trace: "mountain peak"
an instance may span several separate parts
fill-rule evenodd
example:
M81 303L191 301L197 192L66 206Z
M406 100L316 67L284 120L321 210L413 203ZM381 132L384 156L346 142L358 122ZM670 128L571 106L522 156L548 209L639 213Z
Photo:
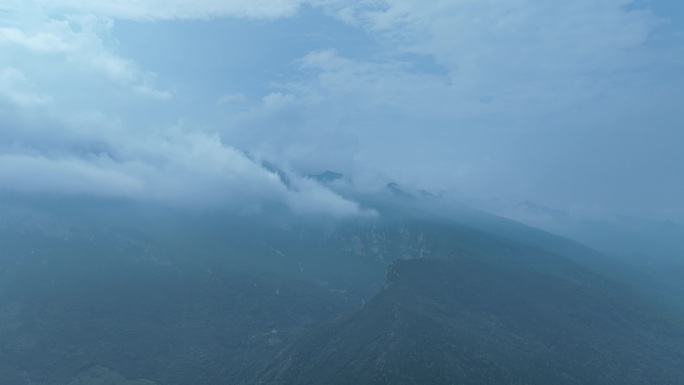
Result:
M344 175L340 173L328 170L318 174L308 174L307 177L308 177L322 183L326 183L335 181L344 178Z

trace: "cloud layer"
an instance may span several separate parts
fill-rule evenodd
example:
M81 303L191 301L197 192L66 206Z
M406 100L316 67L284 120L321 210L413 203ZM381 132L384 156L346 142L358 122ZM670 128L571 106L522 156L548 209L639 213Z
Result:
M258 211L264 203L280 202L299 214L322 214L340 217L370 215L356 204L295 173L289 173L291 184L285 185L278 175L263 168L259 160L246 156L242 151L223 143L217 134L199 124L183 123L182 116L173 114L174 100L182 98L156 85L157 75L116 52L119 42L113 35L115 18L154 19L232 16L270 18L292 13L297 7L283 2L277 10L255 2L245 6L228 2L205 3L187 13L194 3L184 2L165 4L138 2L107 4L99 2L37 2L15 6L3 14L7 21L0 30L0 118L3 122L0 135L0 190L24 193L56 193L137 199L191 207L229 207L239 211Z
M105 17L146 21L176 19L203 19L221 17L244 17L262 19L272 19L292 15L304 1L300 0L281 0L277 1L261 0L255 0L247 2L236 0L207 0L199 2L188 0L122 0L111 2L105 2L94 0L27 0L23 2L26 7L39 8L47 12L96 14Z
M357 205L299 175L332 169L352 176L356 189L372 189L394 180L410 187L441 191L478 203L529 200L556 207L584 206L632 213L684 218L684 183L671 176L684 174L684 135L678 125L684 118L677 102L684 98L684 44L680 24L628 0L579 0L559 5L537 0L419 2L414 0L343 1L151 1L32 0L0 3L0 176L3 189L117 196L187 204L194 202L252 207L265 200L281 202L298 212L327 212L342 216L362 213ZM168 60L153 54L182 48L176 29L194 46L206 47L206 55ZM215 72L207 79L198 63L220 58L226 63L239 63L244 72ZM289 186L259 164L262 158L294 172ZM275 47L263 42L286 42Z
M684 139L678 124L684 117L675 102L682 99L682 76L674 74L684 69L682 34L667 34L662 28L669 20L628 0L583 0L562 4L532 0L490 1L437 1L426 4L409 0L369 2L328 2L328 14L365 31L379 43L375 54L361 57L345 55L344 49L315 50L293 62L302 77L280 84L280 92L291 96L290 110L299 122L315 122L318 132L350 134L355 138L353 162L361 168L380 170L387 178L430 190L450 190L460 197L484 204L502 199L514 202L529 199L560 207L583 205L642 215L654 213L683 217L684 207L674 192L684 193L684 185L671 177L683 171L684 158L674 155ZM277 155L305 165L308 159L319 156L316 151L285 154L287 148L309 148L308 129L279 147ZM254 124L265 133L248 145L263 147L274 127ZM261 116L273 116L273 110L265 100ZM654 201L663 204L655 210Z
M296 213L310 215L320 214L344 217L373 214L362 210L356 203L347 200L309 179L289 173L289 183L284 183L278 174L262 167L260 162L233 148L223 145L216 135L181 127L167 128L160 132L133 133L119 126L101 122L98 133L88 135L87 139L74 133L71 138L64 138L60 146L52 140L48 149L41 149L40 143L29 140L15 141L12 146L3 148L0 154L0 178L3 182L2 188L23 193L52 193L100 196L162 202L173 205L202 208L227 207L246 212L259 211L263 203L283 203Z

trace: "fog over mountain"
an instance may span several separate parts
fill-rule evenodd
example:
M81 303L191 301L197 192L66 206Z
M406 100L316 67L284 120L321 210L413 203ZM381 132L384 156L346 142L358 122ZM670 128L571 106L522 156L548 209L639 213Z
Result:
M0 385L168 385L493 384L676 385L684 383L684 119L684 3L673 0L480 1L354 0L212 1L160 0L0 0Z
M3 195L0 207L0 375L10 385L95 385L349 384L461 383L477 385L500 381L543 385L548 383L623 384L677 383L684 379L684 310L681 260L643 268L568 239L428 194L413 195L394 182L380 193L348 195L371 215L340 217L297 213L281 202L263 203L261 211L198 210L127 199L51 196L31 194ZM332 183L340 181L326 173L317 177Z

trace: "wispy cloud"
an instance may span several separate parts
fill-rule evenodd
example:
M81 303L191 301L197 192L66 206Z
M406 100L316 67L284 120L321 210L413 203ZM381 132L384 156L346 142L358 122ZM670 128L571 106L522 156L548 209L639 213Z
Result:
M18 28L12 28L0 27L0 44L5 45L18 45L35 52L64 52L73 51L76 47L64 41L58 36L52 33L46 32L40 32L30 35Z
M0 96L12 104L22 107L41 105L48 104L52 100L48 97L37 93L31 90L34 88L27 80L24 74L21 70L10 67L5 68L0 68Z
M22 69L25 78L34 81L39 91L48 95L52 91L94 82L90 76L100 77L129 88L141 95L158 99L167 99L171 97L171 91L157 89L153 83L155 76L153 72L142 69L131 60L116 54L116 44L105 40L111 40L111 33L114 25L112 20L104 17L85 14L66 14L54 19L40 14L27 17L18 11L10 14L10 19L16 26L0 28L0 58L10 65ZM54 99L60 99L55 95L49 95Z
M231 94L227 94L223 95L218 98L217 103L219 105L227 105L242 102L246 100L246 96L242 93L233 93Z
M51 12L77 13L85 13L96 14L107 17L145 21L158 20L185 19L202 19L231 16L264 19L272 19L292 15L304 1L300 0L281 0L277 1L261 0L244 1L234 0L207 0L198 2L190 0L123 0L107 2L95 0L28 0L24 2L33 7L40 7Z

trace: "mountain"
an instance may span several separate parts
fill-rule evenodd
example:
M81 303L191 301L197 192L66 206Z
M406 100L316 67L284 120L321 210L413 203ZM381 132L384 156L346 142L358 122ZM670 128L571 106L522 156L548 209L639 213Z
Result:
M332 182L338 180L343 179L344 175L333 171L327 170L325 172L318 174L310 174L307 176L319 182L324 183Z
M535 203L530 201L524 201L517 204L514 208L519 211L534 217L549 219L557 221L569 220L571 216L567 212L560 210L552 209Z
M541 206L531 202L524 202L515 206L513 210L506 213L510 217L539 228L567 237L578 240L610 257L612 262L602 267L594 266L614 278L640 287L642 291L649 293L654 301L664 301L677 308L684 315L684 281L681 274L684 269L684 225L671 221L651 220L615 214L608 214L597 217L574 216L569 213Z
M291 343L311 327L331 320L351 305L344 295L323 284L262 270L257 271L231 262L231 249L222 255L204 254L201 245L174 250L174 245L112 228L70 225L53 217L26 217L11 229L2 232L0 258L3 266L0 276L0 383L8 385L61 384L123 384L122 379L145 379L147 385L216 384L232 383L255 371L265 357L272 357L285 345Z
M489 384L677 384L684 383L684 329L667 318L662 318L619 286L586 275L583 282L540 273L513 265L505 265L467 256L445 259L397 260L390 266L384 290L361 310L310 335L283 353L251 383L262 384L466 384L470 385Z
M188 211L126 201L19 197L4 197L0 209L0 375L7 385L184 385L188 384L325 383L355 375L368 383L401 383L407 378L454 378L520 379L530 384L538 379L559 380L551 374L556 367L572 379L594 381L585 356L609 368L610 378L625 379L618 371L642 370L634 378L652 378L657 369L664 380L678 380L679 322L665 303L649 303L649 298L625 282L617 283L609 273L618 269L615 260L574 241L430 195L388 194L352 196L361 206L376 209L378 216L344 219L295 216L282 207L266 208L262 214L246 215L228 211ZM370 366L378 364L406 377L379 374ZM577 339L578 346L563 341Z
M673 221L667 220L654 220L616 214L606 214L590 216L572 215L567 212L542 206L526 200L503 213L510 218L568 237L578 240L592 247L609 254L638 261L643 264L656 261L676 261L681 262L684 258L684 226Z

